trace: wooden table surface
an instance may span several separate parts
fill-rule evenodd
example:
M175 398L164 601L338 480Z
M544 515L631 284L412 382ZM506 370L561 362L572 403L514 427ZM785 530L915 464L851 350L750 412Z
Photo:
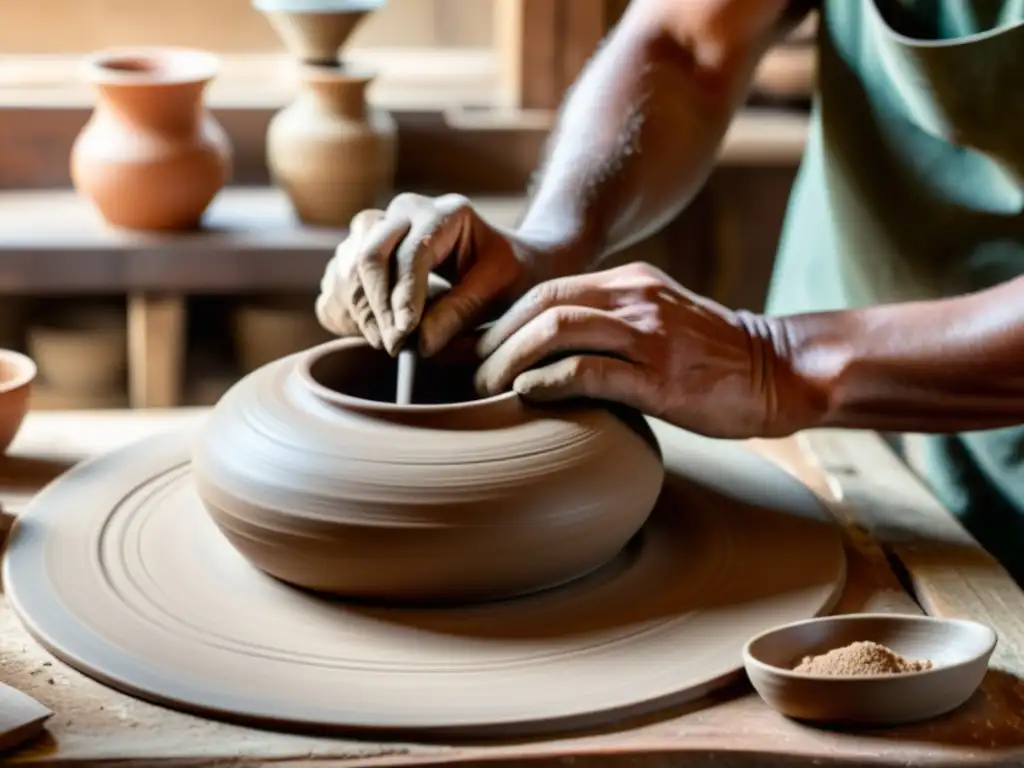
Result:
M874 433L825 432L751 445L809 484L843 527L848 542L849 578L839 611L922 611L895 575L892 562L927 613L974 618L993 625L1001 636L983 689L956 713L913 727L857 733L820 730L789 721L765 707L745 682L688 707L646 721L621 723L614 729L533 742L469 745L358 742L260 731L181 714L122 695L87 678L55 660L26 635L4 599L0 596L0 680L33 696L55 712L44 737L5 759L4 764L30 763L175 765L240 764L374 766L506 763L681 766L698 765L1024 765L1024 594L960 527ZM32 413L7 458L0 460L0 502L16 514L41 487L73 463L156 432L197 423L205 411Z

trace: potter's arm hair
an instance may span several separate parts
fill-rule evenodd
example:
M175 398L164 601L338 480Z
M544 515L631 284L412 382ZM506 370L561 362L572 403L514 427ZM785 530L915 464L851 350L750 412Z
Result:
M765 51L804 17L810 4L801 0L633 0L622 18L567 95L536 179L518 234L553 254L545 278L587 270L603 257L654 233L674 218L698 192L712 170L719 145L737 108L744 102L755 69Z

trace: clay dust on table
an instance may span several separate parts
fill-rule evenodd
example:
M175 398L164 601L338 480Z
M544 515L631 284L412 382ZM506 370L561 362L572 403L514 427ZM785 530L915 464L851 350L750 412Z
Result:
M903 674L930 670L934 664L929 660L915 660L906 658L883 645L869 641L859 641L848 645L831 650L824 654L804 657L793 671L809 675L836 676Z

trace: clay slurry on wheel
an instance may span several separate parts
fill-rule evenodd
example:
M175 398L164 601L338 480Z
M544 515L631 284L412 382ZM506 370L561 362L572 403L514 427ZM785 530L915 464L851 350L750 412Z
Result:
M123 691L177 708L250 723L338 730L384 729L405 735L520 735L594 725L694 698L734 678L741 668L741 647L750 636L777 624L827 612L842 589L845 564L839 538L809 489L741 444L706 440L659 423L652 423L664 453L667 474L663 493L631 558L572 584L528 597L461 608L415 610L360 606L294 589L260 572L235 551L206 515L192 485L189 458L194 432L161 436L81 465L43 491L16 523L4 563L4 581L14 609L31 633L68 664Z

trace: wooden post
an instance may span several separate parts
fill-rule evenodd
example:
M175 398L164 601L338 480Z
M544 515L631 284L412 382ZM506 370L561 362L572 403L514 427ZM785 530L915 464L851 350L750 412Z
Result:
M167 408L180 406L185 364L186 298L181 295L131 294L128 299L128 359L129 401L132 408Z
M495 41L503 71L504 88L509 106L524 109L557 109L567 90L576 79L604 37L618 19L625 5L621 0L495 0Z

